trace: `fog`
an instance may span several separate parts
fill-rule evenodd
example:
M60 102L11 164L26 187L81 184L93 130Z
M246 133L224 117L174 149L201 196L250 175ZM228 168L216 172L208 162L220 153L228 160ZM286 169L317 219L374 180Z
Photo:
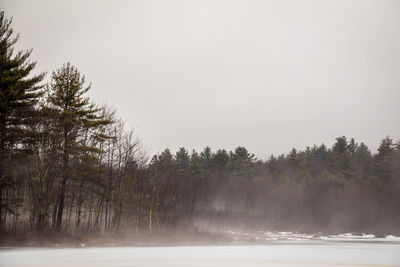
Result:
M168 1L155 0L115 1L0 1L0 266L309 266L387 266L400 265L400 126L398 122L400 91L400 5L398 1L351 0L347 1L289 0L262 0Z

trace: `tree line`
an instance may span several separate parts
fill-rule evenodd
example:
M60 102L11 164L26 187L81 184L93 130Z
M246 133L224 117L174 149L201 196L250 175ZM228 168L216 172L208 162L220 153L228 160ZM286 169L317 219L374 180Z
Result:
M261 229L311 231L333 231L400 232L400 142L394 142L389 136L383 139L376 153L371 153L366 144L344 137L338 137L332 147L317 144L300 152L293 148L289 153L263 161L258 159L244 147L238 147L232 151L221 149L213 151L208 147L198 152L180 148L175 154L167 149L149 160L136 134L125 127L112 108L94 103L87 95L90 86L82 73L68 62L47 76L43 73L35 74L35 63L29 60L31 50L15 52L13 48L18 39L11 26L11 21L0 11L0 230L4 232L31 232L106 233L154 231L164 231L197 227L209 230L235 228L254 230Z
M343 136L337 138L331 149L323 145L308 147L301 152L293 148L288 154L276 157L272 156L266 161L258 160L243 147L237 147L234 151L218 150L214 152L208 147L198 154L195 150L190 153L184 148L180 148L174 155L167 149L159 155L153 157L148 168L150 181L154 185L155 199L163 199L150 204L156 207L156 221L175 227L187 224L209 229L282 230L314 232L340 232L347 231L358 232L399 233L400 217L400 142L395 143L389 136L382 140L377 153L372 154L365 144Z

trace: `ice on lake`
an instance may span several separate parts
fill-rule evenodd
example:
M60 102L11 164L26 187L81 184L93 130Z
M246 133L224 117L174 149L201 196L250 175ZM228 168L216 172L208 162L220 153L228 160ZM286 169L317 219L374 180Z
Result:
M191 246L147 247L89 247L81 246L77 248L34 248L0 249L0 266L8 267L71 266L87 267L138 266L178 266L192 267L203 266L229 266L233 267L246 266L348 266L400 266L400 241L395 237L379 238L369 235L354 236L349 233L337 236L328 236L311 239L297 237L297 240L289 239L249 245ZM282 232L277 236L289 236L294 238L294 234ZM257 233L258 235L271 237L271 234Z

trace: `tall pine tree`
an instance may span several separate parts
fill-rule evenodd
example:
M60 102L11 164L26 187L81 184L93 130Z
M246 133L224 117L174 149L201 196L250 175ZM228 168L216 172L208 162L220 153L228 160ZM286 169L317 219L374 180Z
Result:
M60 154L61 158L61 175L59 193L54 219L56 229L61 230L62 219L65 206L65 202L67 183L68 179L72 176L71 167L71 159L77 154L88 150L96 152L96 148L87 147L83 141L84 135L91 134L95 134L95 129L103 125L111 123L112 122L102 117L100 111L90 100L86 95L91 86L85 86L85 78L76 67L72 66L70 63L66 63L59 69L53 72L50 83L46 86L48 101L51 107L59 111L59 118L58 122L62 141Z
M4 190L11 185L11 178L8 170L11 166L9 160L24 141L26 136L26 125L32 122L31 118L35 105L42 94L40 83L44 77L44 73L33 75L31 73L37 63L29 61L32 50L21 51L14 53L13 47L19 38L19 34L15 36L11 27L12 19L7 19L3 11L0 11L0 231L3 227L4 221L4 210L8 208L3 204Z

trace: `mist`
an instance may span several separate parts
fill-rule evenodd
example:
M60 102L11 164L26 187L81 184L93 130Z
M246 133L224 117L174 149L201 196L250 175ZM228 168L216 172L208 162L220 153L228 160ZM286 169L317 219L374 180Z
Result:
M237 0L195 1L59 1L24 1L1 1L0 18L0 265L9 267L32 266L275 266L332 266L399 265L400 235L400 126L398 122L400 71L400 4L396 1L351 0L347 1L288 0L280 1Z

